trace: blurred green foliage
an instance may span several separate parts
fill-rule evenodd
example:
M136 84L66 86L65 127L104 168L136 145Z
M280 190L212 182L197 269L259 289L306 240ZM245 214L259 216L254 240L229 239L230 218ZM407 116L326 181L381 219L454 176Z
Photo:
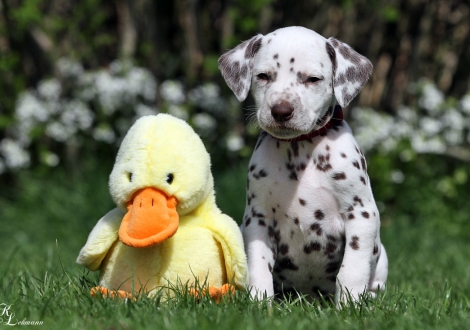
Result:
M53 81L60 85L56 103L61 110L43 121L38 120L35 125L27 134L32 143L21 146L32 155L28 169L7 169L0 177L2 184L1 195L15 205L28 204L23 198L29 188L28 178L35 178L46 186L55 186L57 182L48 183L49 176L56 172L79 176L84 181L98 166L111 167L121 138L136 117L137 108L144 109L140 115L158 111L178 114L190 123L202 137L212 156L213 170L217 175L233 172L237 175L225 177L216 183L219 191L231 191L234 181L245 180L242 170L251 154L258 130L254 125L248 126L246 117L253 112L252 100L239 104L221 79L216 62L221 53L264 29L280 25L299 14L299 24L306 21L301 8L311 10L319 8L326 18L339 11L345 16L355 10L358 16L371 8L379 8L377 21L383 20L394 28L408 13L399 1L387 1L383 6L377 1L354 2L347 0L333 1L329 6L314 2L304 6L292 3L292 12L287 11L288 4L268 0L221 2L203 1L194 13L182 12L180 4L141 2L129 6L131 18L146 13L136 24L137 45L132 60L120 60L124 25L117 6L125 2L43 0L13 1L2 0L1 4L0 35L0 142L17 134L21 123L16 112L21 96L27 93L46 103L40 89L44 83ZM370 174L376 198L383 211L383 217L387 222L389 211L401 211L415 221L431 216L438 216L446 226L445 219L452 218L452 227L466 226L465 216L468 212L465 192L468 182L469 162L438 154L416 154L403 158L403 153L413 149L408 140L400 140L396 146L385 153L378 149L367 150ZM109 113L103 106L102 98L105 92L93 90L92 97L84 96L89 89L98 89L98 74L112 76L103 86L108 87L132 70L150 68L148 72L155 80L154 97L147 99L138 93L128 98L123 97L118 107ZM67 106L78 100L87 107L93 121L92 125L76 131L70 140L60 142L48 133L48 125L59 122ZM202 58L195 83L187 79L185 65L192 57L184 47L186 32L198 27L197 48ZM219 202L239 220L244 202L241 191ZM179 86L173 92L182 94L182 101L176 101L165 95L162 86L167 82ZM79 65L79 74L66 75L59 67L64 59ZM183 16L200 12L195 26L182 27ZM115 101L115 95L124 95L132 81L124 80L124 88L108 97ZM99 139L96 132L113 133L114 138L107 142ZM458 98L446 98L446 107L457 107ZM211 92L213 104L206 104L200 101ZM5 209L0 214L2 220L14 216ZM145 83L136 89L142 90L150 84ZM335 31L328 20L329 31ZM416 12L423 9L417 5Z
M395 151L386 155L379 152L368 154L368 170L375 198L381 208L382 222L394 221L392 214L398 213L409 219L410 223L433 221L433 224L445 232L457 233L461 231L470 233L470 224L467 219L470 212L470 205L468 201L468 173L470 173L470 164L445 156L429 154L416 154L410 159L404 160L400 152ZM391 177L395 174L399 176L398 180Z

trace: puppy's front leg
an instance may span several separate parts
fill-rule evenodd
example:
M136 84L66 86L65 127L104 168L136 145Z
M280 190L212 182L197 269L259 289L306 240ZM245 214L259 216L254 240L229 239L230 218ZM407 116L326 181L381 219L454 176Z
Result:
M333 168L330 174L330 181L335 191L340 207L340 212L343 216L345 233L345 251L341 268L337 276L335 301L345 301L350 293L353 300L358 300L360 294L368 290L371 277L374 274L381 245L379 232L380 226L379 214L373 196L366 170L365 158L356 146L349 149L357 151L348 154L346 158L338 157L335 161Z
M369 283L376 266L374 262L373 256L377 248L377 240L380 247L380 241L378 241L379 215L374 202L365 201L365 198L358 197L362 202L362 204L358 203L351 211L351 205L349 208L349 213L346 209L345 231L346 245L342 265L337 277L335 301L345 301L349 293L354 300L358 300L360 294L368 290Z
M262 299L266 297L270 297L274 295L273 280L272 272L276 256L276 251L269 237L269 232L272 227L267 224L265 218L259 216L264 214L258 211L253 212L254 206L253 204L251 207L247 206L242 227L241 227L243 235L248 264L250 292L252 297Z

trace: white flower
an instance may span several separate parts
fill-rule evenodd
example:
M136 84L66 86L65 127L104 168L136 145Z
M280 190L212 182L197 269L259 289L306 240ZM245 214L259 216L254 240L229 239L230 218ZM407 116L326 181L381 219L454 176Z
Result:
M407 122L405 121L400 121L395 123L393 129L390 133L395 137L400 139L403 138L407 138L411 136L415 131L415 128Z
M48 152L43 156L43 160L45 164L51 167L54 167L58 165L60 161L58 155L52 152Z
M446 130L443 135L446 142L450 145L459 145L463 142L464 138L461 130Z
M243 148L244 144L244 142L243 138L239 135L234 133L231 133L227 138L226 144L229 151L235 152Z
M15 115L18 121L29 121L34 120L40 122L46 122L49 118L50 112L45 104L40 100L30 91L26 91L20 95L15 108Z
M405 177L405 176L402 171L398 170L393 170L390 175L391 181L398 184L403 182Z
M23 168L28 166L30 161L30 156L26 150L22 148L20 144L13 140L8 138L6 138L1 141L0 146L0 152L3 156L6 166L13 169L18 168Z
M163 99L168 102L174 104L178 105L183 103L185 101L185 97L182 84L178 81L174 80L166 80L161 84L160 89L160 94Z
M109 144L113 143L116 139L115 133L114 132L111 128L107 126L102 125L93 130L93 136L96 140L105 142Z
M396 147L398 143L397 139L394 138L390 136L384 140L381 144L381 147L383 151L387 153L393 151Z
M124 70L131 64L127 61L114 60L116 61L112 61L109 65L109 70L110 74L114 75L118 75L124 71Z
M469 115L470 115L470 94L466 94L460 101L459 104L463 112Z
M64 111L61 116L61 120L64 125L69 126L78 126L81 130L85 130L89 128L93 124L94 116L93 112L88 108L86 104L80 101L75 99L65 103L64 107Z
M404 162L408 162L412 160L414 155L414 152L410 149L404 149L406 150L402 150L399 155L400 159Z
M96 96L98 91L95 84L96 82L96 77L97 77L96 73L86 72L84 74L79 77L78 85L79 89L76 93L78 98L86 102L89 101L93 100L95 96Z
M439 136L435 136L431 138L428 138L419 132L418 132L411 137L411 144L413 149L418 153L435 153L439 154L444 152L447 148Z
M456 109L454 108L448 108L450 109L446 109L446 111L442 117L443 121L446 126L456 130L461 130L464 128L465 124L465 120L461 113Z
M56 79L55 78L53 79L49 79L40 81L38 85L37 90L39 95L46 100L51 101L56 101L60 98L61 94L61 90L62 90L60 82Z
M111 76L109 72L102 69L96 76L95 84L97 92L103 111L107 116L111 115L126 101L128 92L126 81L122 78L116 77Z
M216 121L213 117L206 113L198 113L200 114L195 114L192 119L194 124L199 130L204 131L209 131L215 128L216 126Z
M393 117L386 114L379 113L369 108L354 108L352 111L352 115L355 120L356 125L355 134L356 139L363 150L369 150L381 144L386 139L393 135L395 125Z
M135 110L136 114L136 118L134 119L137 119L144 116L151 115L155 115L159 112L158 111L155 107L148 106L144 104L139 103L136 107Z
M444 101L444 95L433 83L429 82L425 82L422 90L422 94L418 101L419 105L430 113L435 115L441 109L439 109L441 105Z
M156 99L156 93L157 85L156 81L153 76L148 70L141 68L133 67L128 73L126 77L129 90L133 95L141 95L146 101L150 102L154 102Z
M204 109L209 110L214 110L225 111L223 101L220 97L220 87L213 83L207 83L197 87L188 92L188 96L189 100L198 106Z
M183 107L178 105L172 104L168 107L168 113L174 116L183 120L188 120L189 116L187 110Z
M74 126L66 126L59 122L52 122L47 125L46 130L46 134L57 141L62 142L64 142L68 140L72 135L76 133L76 127Z
M70 78L78 77L83 74L84 70L82 65L78 62L72 60L68 58L60 58L57 62L57 67L59 71L60 74L65 77Z
M433 118L429 117L424 117L420 119L419 124L422 129L427 135L432 136L438 133L442 130L443 126L441 122Z
M416 110L414 110L406 106L402 106L404 105L400 106L399 107L397 111L397 117L409 123L416 122L417 118L418 118Z

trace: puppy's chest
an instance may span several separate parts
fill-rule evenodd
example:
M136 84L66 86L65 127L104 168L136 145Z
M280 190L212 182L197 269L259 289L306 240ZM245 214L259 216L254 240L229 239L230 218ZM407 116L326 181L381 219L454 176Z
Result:
M247 194L247 216L253 222L266 228L272 245L275 259L273 270L275 288L277 292L280 286L310 291L321 289L328 293L334 290L335 279L341 265L344 252L344 223L332 188L329 184L326 175L332 166L327 150L307 141L295 143L278 142L270 137L266 137L259 155L255 154L250 163Z
M250 211L252 217L272 219L274 224L286 230L293 226L293 235L298 234L306 235L316 228L310 225L317 223L322 223L326 232L336 232L342 226L337 202L334 195L334 190L331 186L326 174L331 167L329 154L316 151L317 145L310 142L296 142L292 143L280 142L268 136L264 138L262 149L252 157L249 167L247 186L247 211Z

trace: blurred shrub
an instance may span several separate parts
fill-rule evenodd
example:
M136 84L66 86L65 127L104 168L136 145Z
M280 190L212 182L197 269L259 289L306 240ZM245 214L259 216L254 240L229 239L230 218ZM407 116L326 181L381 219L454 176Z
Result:
M204 140L209 151L212 155L214 167L225 164L230 160L249 155L250 149L244 142L244 126L238 122L241 107L234 97L223 99L218 86L208 82L186 91L182 82L175 80L165 80L158 87L156 78L146 69L135 66L130 62L114 61L106 68L94 71L86 71L81 64L62 57L57 63L57 76L40 81L35 89L30 89L21 93L16 102L13 125L8 126L4 137L0 142L0 173L39 165L50 167L57 166L62 160L76 165L82 155L100 154L102 161L113 159L121 140L135 120L141 116L166 112L189 122Z
M464 160L470 160L470 149L468 149L470 138L470 94L466 95L460 100L449 98L445 99L443 94L430 80L422 79L417 83L409 85L408 92L410 101L408 105L404 105L399 108L396 116L378 113L368 108L356 108L351 111L355 124L355 135L358 141L365 150L378 149L385 153L397 149L400 141L407 140L411 145L402 150L402 157L409 158L412 154L417 153L448 154Z
M159 83L150 71L125 61L114 61L105 69L86 71L80 63L64 58L57 61L57 76L39 81L37 88L24 91L16 101L13 125L8 127L0 144L0 173L27 168L51 168L63 163L78 169L83 159L94 158L99 162L111 165L123 136L136 119L142 116L162 112L171 114L189 122L202 138L212 157L214 171L219 173L231 168L231 164L245 162L251 154L258 129L246 128L241 116L240 105L234 96L222 97L218 84L207 82L187 90L180 80L166 80ZM396 208L414 217L439 214L443 217L456 217L460 219L457 223L464 223L467 214L470 210L465 197L470 167L470 95L465 96L461 99L445 98L433 83L427 80L422 80L410 86L408 93L409 105L400 107L396 117L367 108L353 108L351 122L357 141L369 157L369 171L379 208Z
M367 153L369 161L369 171L376 199L380 208L389 207L399 210L413 219L438 218L442 220L451 219L456 230L461 230L461 225L466 225L470 206L467 201L470 152L470 95L466 95L460 100L445 97L432 82L423 79L408 89L410 104L399 109L396 117L365 108L352 108L352 124L354 133L359 144Z

